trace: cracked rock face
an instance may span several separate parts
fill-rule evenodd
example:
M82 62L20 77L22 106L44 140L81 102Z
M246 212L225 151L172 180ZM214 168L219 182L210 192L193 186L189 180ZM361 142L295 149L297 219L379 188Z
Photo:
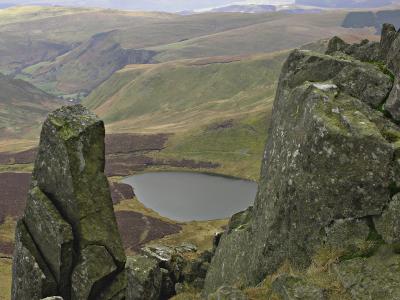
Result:
M126 259L118 231L107 179L104 173L104 124L93 114L80 105L61 108L49 115L43 126L40 143L24 217L20 220L16 234L16 249L13 267L13 279L12 300L31 300L40 299L50 296L62 296L64 300L73 299L110 299L125 288L124 267Z
M210 294L223 284L246 286L258 285L267 275L274 273L284 262L288 262L297 269L304 269L309 266L314 255L322 246L338 247L349 257L360 255L371 255L379 243L398 242L397 229L400 212L398 208L398 197L393 197L399 186L396 153L400 139L400 129L392 119L380 111L393 86L393 76L383 64L376 48L380 45L364 43L351 47L336 39L331 44L331 55L323 55L307 51L294 50L283 67L275 100L271 126L263 160L259 189L253 208L243 224L238 224L222 236L205 281L205 291ZM379 61L362 62L360 48L375 49L367 57L376 57ZM364 244L373 246L365 250Z

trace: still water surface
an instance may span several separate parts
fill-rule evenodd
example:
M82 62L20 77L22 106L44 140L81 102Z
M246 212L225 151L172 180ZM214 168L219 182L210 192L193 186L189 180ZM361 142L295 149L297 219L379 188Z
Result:
M158 172L132 176L124 179L123 182L129 184L133 187L138 200L142 202L145 206L152 209L161 215L179 221L204 220L220 219L229 217L233 214L243 210L253 204L257 191L257 183L248 181L198 173L176 172Z

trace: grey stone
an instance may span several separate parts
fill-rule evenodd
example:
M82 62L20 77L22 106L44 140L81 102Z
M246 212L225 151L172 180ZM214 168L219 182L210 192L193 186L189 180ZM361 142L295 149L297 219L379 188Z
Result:
M381 235L386 243L391 244L400 244L400 194L395 195L382 215L374 218L374 221L377 232Z
M395 27L391 24L383 24L381 38L380 44L382 51L383 56L385 60L386 60L393 42L397 36L397 32Z
M167 269L161 268L162 279L161 292L161 299L168 299L174 295L175 293L175 286L176 282L171 278L171 274L170 273Z
M350 260L344 261L335 266L335 270L342 285L347 289L355 300L391 300L400 299L400 256L392 254L389 250L369 258L357 258Z
M134 256L132 257L128 257L126 265L127 279L126 300L158 300L160 296L161 291L162 279L162 274L158 264L157 260L144 256Z
M392 118L396 121L400 121L400 78L397 78L390 94L387 100L384 105L384 109L388 112L389 112Z
M328 299L322 289L314 285L299 277L284 274L275 279L272 284L272 288L273 292L282 297L283 300L323 300Z
M65 299L121 299L125 292L126 282L124 278L125 256L114 213L107 179L104 173L105 156L104 147L104 123L80 104L61 108L50 114L43 125L38 152L34 167L33 176L25 213L16 230L17 244L13 269L13 300L24 300L39 299L49 296L61 296Z
M11 298L14 300L38 300L44 297L57 294L57 283L46 265L41 255L35 245L25 225L22 221L18 221L16 229L15 246L13 264L12 273L13 271L12 292Z
M182 254L190 252L197 252L198 248L196 245L190 243L184 242L179 246L175 247L175 251Z
M245 228L249 223L251 219L252 215L253 207L249 207L247 210L237 213L231 217L231 218L228 225L228 233L234 230L241 230Z
M72 283L72 294L71 299L76 300L87 299L95 297L102 287L101 282L102 279L116 271L117 268L114 262L113 258L104 246L91 245L82 250L80 258L80 261L73 271L71 283Z
M362 78L367 81L371 80L372 87L381 80L388 83L388 77L378 68L370 64L346 58L323 55L307 51L296 50L289 57L283 67L275 100L271 124L263 160L258 194L256 198L251 219L244 229L223 235L211 263L205 282L205 291L210 294L223 284L234 285L238 283L244 286L256 285L268 275L274 273L286 260L297 269L304 269L310 265L313 255L326 241L326 227L339 219L361 219L380 214L390 200L390 186L393 182L394 148L387 132L393 132L396 137L400 129L373 107L382 100L383 92L372 92L373 98L365 97L362 86L368 86L369 82L349 84L334 79L343 72L344 78L365 72ZM323 88L333 83L339 88ZM364 226L360 233L364 234Z
M375 67L367 65L363 66L355 66L351 65L342 69L340 73L332 81L339 87L341 91L348 93L349 95L359 99L377 109L387 98L392 89L393 83L391 77L377 70Z
M326 54L331 55L335 54L337 52L344 52L349 46L349 44L344 41L340 38L336 36L329 40L326 52Z
M125 261L125 256L117 226L112 204L108 181L104 173L105 159L104 140L105 132L103 122L92 113L80 105L60 108L49 115L42 128L40 144L33 174L33 178L37 183L38 187L47 195L51 195L51 199L60 212L73 227L81 249L83 249L88 245L96 244L105 246L114 258L119 268L123 268Z
M175 253L174 249L171 247L163 245L150 245L152 246L147 246L143 248L142 249L143 254L154 258L158 261L167 264L171 262L172 258Z
M370 232L370 229L365 219L338 219L325 229L327 237L326 240L326 244L334 248L352 252L356 251L360 244L361 244L367 240Z
M29 192L28 199L25 211L24 219L29 229L36 244L43 256L56 280L59 284L59 288L62 295L68 297L70 286L70 282L69 277L72 271L73 253L73 236L71 227L62 217L49 199L42 192L38 187L33 186Z
M242 291L238 289L231 286L221 286L216 292L208 296L208 300L247 300L248 298Z
M339 37L335 36L329 41L327 49L325 54L331 55L335 55L340 56L343 54L350 56L355 59L365 62L380 62L384 61L384 56L382 51L381 44L376 42L371 42L367 40L363 40L358 44L349 44L345 42Z

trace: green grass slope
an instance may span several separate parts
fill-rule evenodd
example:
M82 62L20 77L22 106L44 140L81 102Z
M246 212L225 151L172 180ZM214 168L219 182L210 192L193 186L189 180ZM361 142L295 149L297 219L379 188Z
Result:
M155 53L151 51L141 50L129 50L123 49L113 36L114 31L97 34L71 51L64 55L60 56L52 62L43 62L25 69L23 74L18 77L25 78L44 90L55 93L66 94L84 94L92 90L101 83L112 75L115 71L119 70L131 62L142 63L150 62Z
M114 30L124 30L128 28L142 27L155 22L163 22L175 17L176 15L157 13L121 12L123 11L76 8L48 7L19 7L0 10L0 71L7 73L16 73L29 66L45 61L51 61L77 47L82 43L90 39L93 35Z
M214 34L207 35L176 43L148 48L161 53L154 58L160 61L167 61L185 58L193 58L223 55L237 55L272 52L277 51L295 48L314 41L321 39L329 38L336 35L346 38L350 36L364 36L372 39L375 32L374 28L352 29L340 27L346 15L345 12L337 11L318 14L302 14L298 15L294 14L272 13L270 18L265 18L264 22L241 27Z
M96 112L105 121L108 132L165 133L174 133L169 141L166 149L157 154L158 158L188 159L212 161L222 165L216 172L256 179L258 175L260 161L266 136L267 118L271 110L276 81L282 64L287 54L286 52L273 53L246 57L218 57L203 59L176 61L154 65L131 65L116 73L94 91L82 103Z
M21 80L17 80L0 74L0 138L2 145L9 139L20 138L30 138L37 139L40 127L47 113L61 105L61 102L50 95L43 92L32 85Z
M24 69L21 77L50 92L57 94L74 94L91 90L110 76L114 71L122 68L129 62L146 63L150 60L130 60L128 52L133 50L140 51L144 49L159 53L150 61L161 62L191 58L221 56L246 55L271 52L289 49L323 38L339 35L357 34L368 35L375 32L371 29L347 29L340 27L345 16L344 12L331 12L319 14L299 15L280 13L251 14L229 13L208 13L185 16L171 14L131 13L114 11L94 10L77 11L26 22L19 22L5 26L9 32L25 30L32 38L33 44L38 43L37 39L44 39L48 44L48 49L55 49L47 54L46 60ZM104 22L97 30L95 35L88 37L87 33L94 33L94 24L90 21L95 18ZM71 32L74 27L82 26L84 32L72 37ZM76 25L69 23L78 16L84 17ZM60 22L65 25L62 29L54 22ZM37 45L37 54L44 44ZM145 58L149 52L144 52ZM57 57L56 49L60 52ZM49 23L55 26L50 28Z

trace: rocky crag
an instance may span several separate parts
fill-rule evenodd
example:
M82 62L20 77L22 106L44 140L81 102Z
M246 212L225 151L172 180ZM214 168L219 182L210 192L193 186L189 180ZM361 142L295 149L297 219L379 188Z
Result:
M77 106L64 107L50 114L43 126L38 155L36 161L24 216L18 223L16 233L16 242L13 269L12 299L19 300L44 298L48 296L61 296L65 299L117 299L117 295L126 287L124 272L126 258L118 230L107 179L104 173L104 124L93 114L78 104Z
M253 208L232 218L230 228L222 237L205 280L205 294L210 294L223 285L244 287L255 286L287 264L301 275L324 249L337 254L332 264L334 277L350 299L400 299L400 233L399 228L400 206L400 126L400 35L392 25L384 24L381 43L364 42L352 46L336 37L330 41L326 55L297 50L291 53L283 67L276 96L269 136L264 155L258 195ZM276 294L284 299L328 299L333 292L291 274L284 274L273 282L272 288Z
M211 250L197 255L197 247L188 243L174 248L160 245L143 248L140 254L130 257L125 256L112 205L112 199L107 178L104 174L105 162L105 149L104 144L105 132L103 122L81 105L76 105L62 108L51 113L43 125L39 147L24 215L17 224L13 265L12 300L37 300L48 297L48 299L81 300L89 299L94 300L108 299L147 300L168 299L190 284L198 289L202 289L208 267L212 257Z

